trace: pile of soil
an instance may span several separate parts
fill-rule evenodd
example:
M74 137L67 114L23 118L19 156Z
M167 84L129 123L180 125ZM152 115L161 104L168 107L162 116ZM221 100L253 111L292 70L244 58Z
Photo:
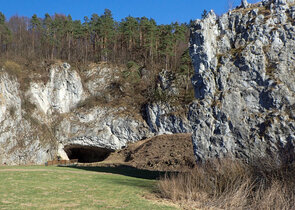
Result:
M195 158L193 152L193 147L191 139L191 134L175 134L171 135L162 135L130 144L125 148L121 150L117 151L113 153L104 161L99 163L99 165L117 165L122 164L142 169L162 171L182 171L190 169L195 166Z

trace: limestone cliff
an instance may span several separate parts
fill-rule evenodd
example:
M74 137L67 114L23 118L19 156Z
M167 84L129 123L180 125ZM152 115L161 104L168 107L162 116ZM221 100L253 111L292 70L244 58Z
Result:
M129 105L119 98L131 85L125 82L123 87L117 85L122 69L106 65L89 65L79 72L66 63L55 63L47 68L44 79L40 81L40 75L27 75L28 80L23 80L11 73L11 69L2 69L0 73L0 152L0 164L40 164L60 156L64 159L77 157L77 155L87 156L81 161L96 161L105 157L109 152L126 146L128 142L133 142L159 134L191 132L190 126L186 115L174 114L179 109L163 102L157 102L146 104L141 113ZM161 75L162 81L172 82Z
M194 151L198 160L216 157L232 156L245 159L269 156L279 161L289 161L294 159L295 131L295 114L294 110L295 104L295 23L295 2L291 0L271 0L249 5L247 1L243 1L241 6L217 18L212 10L203 20L196 20L191 28L190 47L190 52L195 70L194 76L192 80L194 86L196 101L191 107L190 114L192 120Z
M35 163L40 164L49 159L53 158L56 145L55 139L47 127L33 118L28 111L30 104L28 101L23 99L22 94L19 88L20 86L16 79L5 72L1 70L0 75L0 124L0 164L22 164Z

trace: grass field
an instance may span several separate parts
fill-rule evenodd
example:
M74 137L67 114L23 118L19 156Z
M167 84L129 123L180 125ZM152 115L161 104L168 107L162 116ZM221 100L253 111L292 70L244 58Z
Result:
M81 168L29 166L27 167L0 167L0 209L176 209L178 208L169 204L155 199L156 181L154 178L158 175L147 172L135 169L121 168L104 168L100 167L90 168Z

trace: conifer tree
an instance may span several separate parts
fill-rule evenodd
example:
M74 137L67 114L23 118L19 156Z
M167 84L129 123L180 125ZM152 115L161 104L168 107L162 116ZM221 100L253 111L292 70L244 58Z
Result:
M43 49L45 50L45 54L46 58L52 57L50 58L53 59L53 50L54 46L53 33L53 22L51 16L47 13L46 12L45 17L43 20Z
M7 52L8 48L8 44L10 43L11 39L11 32L8 28L6 24L6 19L3 13L1 11L0 14L0 41L1 45L0 43L1 51L3 52Z
M134 57L132 50L135 46L138 35L138 21L133 17L129 16L127 17L121 21L121 26L120 24L121 32L123 35L123 41L127 46L128 53L129 53L132 60Z
M96 54L99 55L99 53L100 53L98 49L99 49L98 45L100 44L100 30L101 26L100 22L100 17L96 14L92 14L90 23L91 39L93 54L96 55ZM97 59L98 55L97 57L94 59Z
M111 10L106 9L102 15L92 14L90 18L85 17L83 23L79 20L73 20L71 15L55 14L51 17L47 12L43 18L40 18L35 14L30 18L14 16L6 24L4 15L0 12L0 53L9 52L13 55L22 57L31 56L41 59L58 59L76 62L94 62L105 61L124 65L131 61L139 66L145 66L149 68L154 68L159 70L164 68L177 71L181 62L183 51L187 48L188 36L188 25L184 24L175 23L163 25L158 25L154 19L150 19L146 17L135 17L129 16L118 22L114 20Z
M100 25L101 23L100 30L100 34L102 46L102 58L101 58L103 61L107 61L109 50L109 48L107 48L113 44L113 40L115 33L114 22L111 11L107 9L105 9L104 13L100 18Z
M84 24L83 22L81 30L82 36L83 42L82 40L84 47L84 63L88 61L88 46L90 38L91 30L90 25L90 21L88 17L86 15L84 18Z
M41 22L39 18L38 18L36 14L34 14L31 19L30 22L30 28L32 32L32 53L35 54L35 44L37 40L38 36L37 38L38 34L41 32Z

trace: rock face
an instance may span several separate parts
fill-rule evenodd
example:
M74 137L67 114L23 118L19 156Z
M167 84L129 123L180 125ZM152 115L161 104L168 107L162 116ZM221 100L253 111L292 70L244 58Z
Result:
M246 5L244 0L243 7L237 8L225 14L218 18L212 10L204 20L196 20L191 29L190 46L190 52L195 70L192 82L194 86L196 100L190 110L190 118L192 122L194 150L197 160L203 160L208 158L230 156L247 159L261 157L271 157L283 162L294 160L295 130L295 82L295 37L295 27L294 23L295 13L294 0L275 0Z
M247 0L243 0L241 1L241 5L243 8L247 8L248 7L248 3Z
M83 72L83 76L86 78L85 85L86 88L89 93L94 96L97 96L108 97L106 98L113 97L109 95L109 91L108 91L110 87L114 81L118 76L117 75L119 71L116 67L111 68L104 66L101 67L99 66L94 65L87 70Z
M150 128L152 132L158 135L164 134L183 133L192 133L192 129L190 124L188 112L188 106L183 104L173 102L173 100L170 100L170 103L166 102L156 102L150 103L145 106L146 121ZM175 96L180 94L179 86L180 83L184 83L183 77L179 75L176 75L170 71L162 70L158 76L159 81L158 82L157 90L159 97L166 99L163 101L169 101L169 98L174 98Z
M45 82L31 78L26 89L22 88L18 81L17 77L10 75L7 70L1 69L0 76L0 164L40 164L58 157L64 159L77 158L85 162L102 160L112 151L126 146L128 142L133 142L164 133L181 133L191 131L188 119L186 115L175 114L179 109L166 103L152 103L147 105L143 113L136 113L124 104L109 103L121 95L112 90L121 71L117 68L97 65L93 65L82 71L77 71L66 63L57 63L48 68L48 76ZM169 86L160 88L170 91L169 87L173 85L166 73L160 76L164 84ZM118 93L122 92L121 87L116 88ZM128 88L128 84L124 84L124 88Z
M65 113L70 111L70 109L75 107L79 101L83 100L85 97L83 93L83 89L81 79L78 73L70 68L70 65L66 63L65 64L52 66L50 71L49 80L46 85L39 83L35 82L31 82L31 87L29 91L31 96L31 102L33 103L46 114L52 114L52 112Z
M182 111L179 107L170 105L166 103L153 103L146 106L147 120L147 122L152 132L156 134L157 135L165 134L182 133L191 133L192 131L190 124L190 122L188 118L187 113L181 113Z
M149 128L145 122L140 117L136 118L129 116L125 111L124 107L117 108L99 107L95 107L90 110L81 110L70 113L61 120L55 128L56 137L64 146L75 145L88 146L104 148L111 150L121 149L122 147L126 146L127 142L132 142L152 136Z
M36 121L24 109L28 102L23 99L19 88L19 84L15 78L10 76L6 72L2 71L0 73L0 138L0 164L24 164L33 163L40 164L53 157L56 146L54 139L46 125Z

